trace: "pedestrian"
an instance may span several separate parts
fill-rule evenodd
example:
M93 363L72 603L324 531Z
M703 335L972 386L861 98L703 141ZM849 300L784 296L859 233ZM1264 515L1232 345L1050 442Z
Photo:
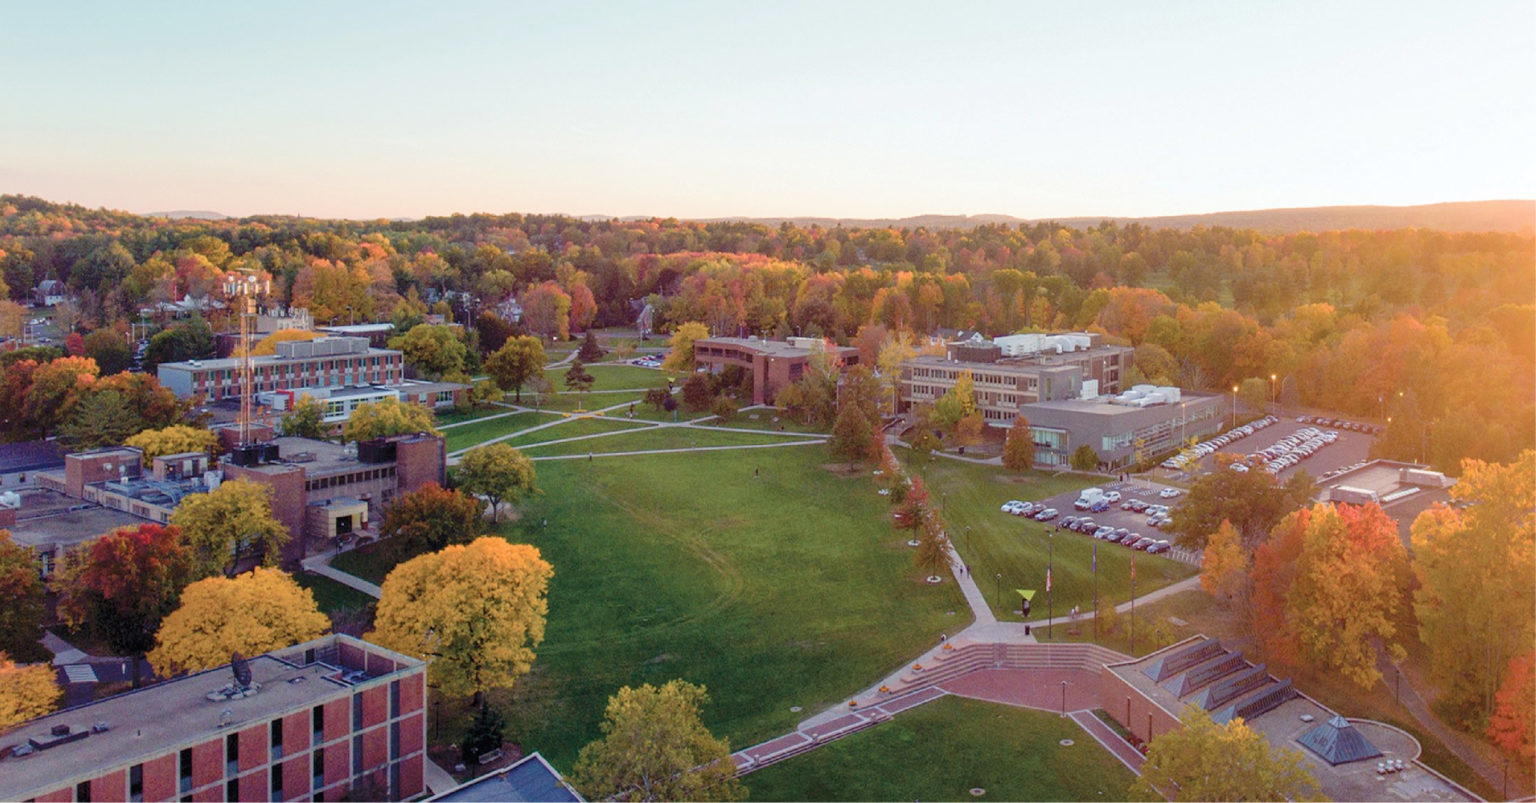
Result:
M590 463L592 460L592 453L589 449L588 457Z
M543 518L542 521L542 526L543 528L547 528L548 522L547 523L547 518Z
M754 469L754 476L755 478L759 476L759 470L756 466Z
M947 642L947 634L943 633L941 633L941 643Z

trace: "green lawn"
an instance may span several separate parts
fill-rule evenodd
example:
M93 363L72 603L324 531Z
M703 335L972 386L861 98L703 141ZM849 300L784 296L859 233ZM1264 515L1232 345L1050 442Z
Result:
M624 364L595 363L585 366L595 380L591 390L596 391L638 389L666 386L668 377L675 375L659 370ZM545 377L556 391L563 393L566 389L564 381L568 366L561 366L560 368L546 371Z
M461 411L456 409L452 409L436 412L435 417L436 424L440 427L445 424L453 424L481 419L493 415L510 412L507 408L493 405Z
M642 430L603 437L544 446L536 444L521 448L531 457L587 453L602 454L616 452L687 448L697 446L729 446L793 442L795 438L748 432L728 432L670 427L649 427ZM564 426L535 433L540 435L563 430Z
M298 572L292 576L300 586L311 590L321 611L328 614L349 610L353 611L358 610L376 602L375 598L326 577L306 572Z
M580 746L597 737L605 701L621 686L680 678L708 686L712 700L704 713L708 727L741 746L787 732L801 719L867 686L969 618L954 584L927 587L912 567L911 554L890 527L887 506L868 477L840 478L821 468L829 459L821 446L772 450L636 457L619 460L540 463L537 470L543 493L523 504L521 522L503 526L509 539L533 543L554 566L546 637L531 675L518 683L509 713L509 737L528 750L540 750L557 766L570 767Z
M1092 801L1125 799L1134 775L1075 724L1054 714L947 696L896 716L892 721L830 743L805 754L744 776L753 801L862 801L915 800ZM985 794L973 798L969 789L984 788ZM1073 740L1071 747L1058 744L1063 738Z
M819 433L826 434L828 430L799 423L782 410L766 409L755 409L739 412L726 426L741 428L768 430L777 430L800 433Z
M381 584L389 572L398 562L386 544L376 543L351 550L343 553L332 560L331 565L337 569L376 584ZM299 575L306 577L313 577L317 580L326 580L313 575Z
M509 439L506 443L520 449L545 442L580 436L633 430L645 426L622 419L604 416L602 417L570 417L553 426Z
M493 438L521 430L539 424L555 420L560 416L551 413L523 412L500 418L475 422L444 430L447 451L451 452L466 448Z
M1090 480L1070 474L1057 477L1035 471L1019 475L996 466L978 465L940 458L927 462L908 451L898 455L906 467L924 477L934 509L942 509L948 532L995 612L1006 621L1019 621L1016 588L1037 589L1031 619L1046 619L1045 573L1051 563L1055 611L1059 616L1078 604L1084 612L1093 610L1094 576L1091 570L1093 544L1098 543L1098 578L1100 598L1118 603L1130 600L1130 561L1136 557L1138 595L1196 574L1196 567L1102 542L1066 530L1051 538L1047 525L1000 512L999 506L1008 499L1036 500L1092 484Z

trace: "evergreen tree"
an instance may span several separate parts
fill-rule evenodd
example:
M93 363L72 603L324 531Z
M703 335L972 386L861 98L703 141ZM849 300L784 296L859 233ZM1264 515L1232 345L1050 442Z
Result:
M832 436L829 442L829 449L833 458L841 462L853 463L859 460L866 453L871 431L870 425L857 404L844 404L834 424Z

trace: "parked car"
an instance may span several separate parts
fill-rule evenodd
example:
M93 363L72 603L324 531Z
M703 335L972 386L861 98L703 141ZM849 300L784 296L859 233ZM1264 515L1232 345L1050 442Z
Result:
M1058 511L1053 508L1047 508L1035 515L1034 518L1038 521L1049 521L1057 517Z
M1142 537L1134 540L1131 546L1134 549L1141 550L1145 550L1153 544L1156 540L1149 537Z
M1002 512L1013 514L1017 514L1018 510L1024 507L1025 503L1018 500L1010 500L1002 504L1001 509Z
M1157 540L1145 550L1150 554L1159 554L1171 550L1171 543L1166 540Z
M1110 505L1108 501L1101 499L1091 504L1093 505L1089 508L1090 512L1099 513L1108 511Z
M1111 504L1121 501L1122 497L1121 492L1112 490L1105 493L1103 498Z
M1181 493L1181 491L1175 488L1165 488L1158 493L1160 498L1170 499L1178 497Z
M1111 536L1115 533L1115 529L1107 525L1104 525L1093 531L1093 537L1099 539L1112 540Z

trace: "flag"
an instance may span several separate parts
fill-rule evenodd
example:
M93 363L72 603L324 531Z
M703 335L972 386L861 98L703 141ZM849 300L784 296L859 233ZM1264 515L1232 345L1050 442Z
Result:
M1051 585L1052 581L1051 574L1051 570L1048 566L1045 586L1045 590L1049 593L1051 590Z
M1132 556L1130 564L1130 578L1134 581L1136 573L1136 568L1134 556Z

